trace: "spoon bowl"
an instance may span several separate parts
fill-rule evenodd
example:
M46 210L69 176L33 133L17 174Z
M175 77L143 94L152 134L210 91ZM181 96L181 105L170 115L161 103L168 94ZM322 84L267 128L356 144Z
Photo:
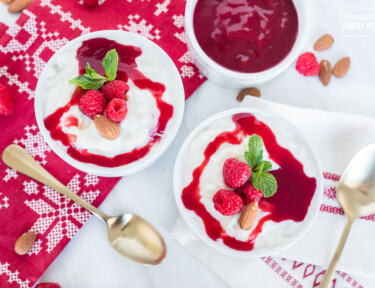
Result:
M351 217L365 217L375 212L375 144L371 144L363 148L355 155L346 168L340 179L337 191L337 199L347 215Z
M352 225L355 219L359 217L364 217L369 215L375 213L375 143L362 148L352 159L347 166L342 175L339 182L336 196L346 215L346 225L343 232L336 250L319 287L320 288L329 288L331 282L342 252L344 247Z
M139 216L132 214L123 214L116 217L111 217L106 220L108 228L108 239L112 246L118 253L139 263L147 265L153 265L161 263L165 259L167 250L166 245L163 238L157 230L148 222Z

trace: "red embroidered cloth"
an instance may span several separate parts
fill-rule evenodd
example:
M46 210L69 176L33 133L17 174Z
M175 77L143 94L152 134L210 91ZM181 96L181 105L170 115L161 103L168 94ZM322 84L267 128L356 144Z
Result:
M16 24L7 29L6 25L0 24L0 82L8 87L16 103L15 114L7 117L0 116L1 137L0 142L0 151L13 142L22 146L49 171L75 192L97 207L104 200L119 179L115 178L102 178L80 172L70 166L53 153L44 141L36 125L33 103L34 92L38 78L44 66L53 53L70 40L88 32L106 29L124 30L141 34L161 46L174 61L182 76L187 98L204 80L192 63L185 44L184 17L185 0L131 0L123 1L113 0L99 1L101 5L90 10L77 1L55 0L43 0L34 2L20 17ZM0 287L32 287L47 268L91 215L86 211L48 187L42 185L8 168L4 163L0 162ZM36 231L38 235L37 241L27 255L19 256L14 253L14 243L21 234L30 230ZM17 217L17 223L12 219Z

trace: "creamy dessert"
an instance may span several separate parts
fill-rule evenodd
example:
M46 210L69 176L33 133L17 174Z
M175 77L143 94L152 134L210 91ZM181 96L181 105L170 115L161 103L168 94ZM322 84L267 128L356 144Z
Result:
M195 36L204 53L214 61L224 67L237 72L250 73L260 72L268 69L280 63L289 53L292 49L297 37L298 29L298 17L297 12L292 0L198 0L195 8L193 20Z
M182 162L183 169L181 198L184 206L195 213L194 221L202 222L206 233L213 240L230 248L243 251L250 251L254 249L269 249L279 245L298 234L301 229L317 187L317 178L318 172L314 161L304 146L294 134L274 118L260 114L256 116L249 113L240 113L224 117L212 123L198 133L190 143ZM246 208L254 219L248 219Z
M161 144L170 132L174 116L181 113L179 80L166 63L165 56L139 37L132 37L128 42L124 34L118 34L117 41L105 38L94 38L76 42L60 52L59 56L47 69L42 97L45 104L43 111L44 119L44 125L53 139L61 145L71 157L79 161L105 167L117 167L128 164L156 153L157 146Z

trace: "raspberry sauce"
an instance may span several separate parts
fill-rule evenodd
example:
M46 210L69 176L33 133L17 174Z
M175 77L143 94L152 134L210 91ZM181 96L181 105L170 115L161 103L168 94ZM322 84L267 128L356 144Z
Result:
M193 22L195 35L199 44L205 53L213 60L222 66L234 71L247 73L251 73L263 71L274 66L283 60L291 50L295 42L298 31L298 21L297 12L294 5L291 0L198 0L194 13Z
M73 105L78 105L79 98L87 91L78 87L73 94L71 100L65 106L58 109L52 114L45 118L44 122L45 126L50 132L52 138L60 142L67 147L67 153L73 158L81 162L90 163L106 167L116 167L128 164L144 157L150 151L154 144L159 142L164 132L169 121L173 115L173 106L162 100L163 93L165 92L165 86L159 82L154 82L146 77L137 69L136 58L142 54L142 50L138 47L122 45L112 40L101 38L95 38L83 42L81 47L77 51L77 58L79 65L79 75L84 73L87 61L95 71L104 76L104 70L102 63L103 59L108 51L115 48L119 56L118 70L116 79L126 81L130 78L138 88L150 91L156 101L160 114L156 127L152 131L149 142L145 146L137 148L127 153L120 154L112 158L101 155L93 154L84 149L84 150L77 149L73 144L72 137L62 131L61 119L64 113L68 112Z
M316 189L316 179L308 177L304 172L302 164L294 157L290 151L280 146L277 142L275 136L269 127L262 122L257 120L252 114L244 113L232 115L232 121L235 123L236 127L233 131L220 133L213 141L209 143L204 152L204 160L192 173L193 179L191 183L182 190L182 199L183 203L186 208L195 212L202 220L206 230L207 235L214 240L222 239L223 243L229 247L237 250L248 251L253 249L255 241L265 222L270 221L279 222L290 220L297 222L303 221L306 215ZM270 172L275 176L278 184L277 192L271 197L262 199L259 203L259 209L269 214L260 219L257 225L249 236L248 241L240 241L228 235L222 227L219 221L212 216L206 209L204 205L200 200L200 179L202 174L212 155L225 143L236 145L241 143L245 137L255 134L261 136L264 142L265 148L269 154L269 158L279 165L279 169Z

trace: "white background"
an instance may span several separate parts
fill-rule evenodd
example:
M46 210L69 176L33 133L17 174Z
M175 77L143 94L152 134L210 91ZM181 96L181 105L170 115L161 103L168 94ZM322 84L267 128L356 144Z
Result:
M172 188L172 177L174 160L183 141L189 132L201 121L211 115L226 109L237 107L238 103L235 99L238 91L222 88L207 81L187 100L184 120L179 133L169 150L154 166L135 175L123 178L100 207L106 213L115 215L125 212L134 212L149 220L161 231L167 242L168 248L168 257L162 264L154 267L146 267L130 262L114 252L107 241L105 225L93 217L89 220L44 274L41 281L58 282L63 288L74 287L200 287L225 287L221 280L185 251L169 234L178 216ZM318 59L329 59L332 64L343 56L351 56L352 66L349 74L340 80L333 78L328 87L323 87L317 77L309 78L299 75L292 66L280 76L268 83L259 86L264 99L298 106L359 114L374 117L375 113L375 31L369 36L347 37L341 28L340 12L343 7L361 7L375 9L375 0L315 0L310 2L311 30L304 51L311 51L313 43L323 34L330 33L335 37L334 45L325 52L317 53ZM17 19L18 15L9 15L4 4L0 3L0 21L10 25ZM371 14L375 15L375 10L368 10ZM259 282L255 287L263 287Z

